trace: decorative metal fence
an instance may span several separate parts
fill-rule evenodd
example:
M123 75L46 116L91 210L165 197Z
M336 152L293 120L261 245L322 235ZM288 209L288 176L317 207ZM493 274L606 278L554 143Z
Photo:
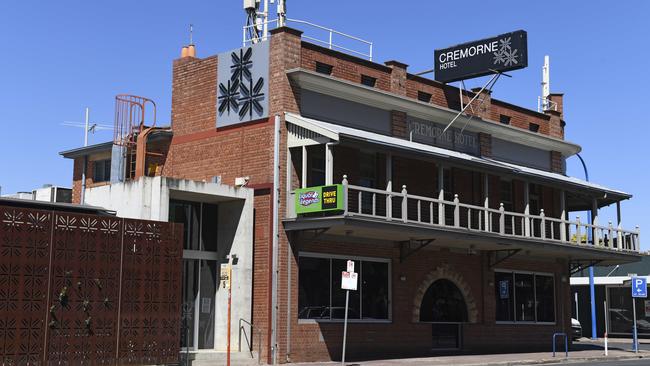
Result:
M125 219L115 217L0 206L0 365L86 365L160 364L177 362L180 348L181 262L183 233L181 224Z

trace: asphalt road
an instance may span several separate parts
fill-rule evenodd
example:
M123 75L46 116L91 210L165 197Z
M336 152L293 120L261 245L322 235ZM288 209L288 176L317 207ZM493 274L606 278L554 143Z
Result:
M570 363L564 362L565 363L547 364L548 365L572 365L570 366L577 365L602 366L607 366L611 365L618 366L646 366L650 365L650 359L635 359L631 360L627 360L607 361L594 361Z

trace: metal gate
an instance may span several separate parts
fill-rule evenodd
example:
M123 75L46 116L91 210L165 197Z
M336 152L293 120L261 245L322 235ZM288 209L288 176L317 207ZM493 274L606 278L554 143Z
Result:
M0 206L0 363L6 365L159 364L177 362L180 342L181 263L183 230L181 224L125 219L115 217Z

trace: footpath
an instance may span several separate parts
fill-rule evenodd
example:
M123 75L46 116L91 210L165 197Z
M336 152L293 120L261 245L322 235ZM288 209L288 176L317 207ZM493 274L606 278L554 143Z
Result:
M346 362L346 366L440 366L444 365L465 366L504 366L550 364L557 363L567 363L597 361L614 361L618 360L647 358L650 366L650 348L646 342L642 342L639 352L635 353L630 350L632 344L627 340L610 340L611 344L609 349L608 356L604 356L603 340L588 340L583 338L582 342L573 345L574 350L570 351L567 359L564 352L557 352L554 358L550 352L469 355L440 356L416 358L407 358L365 361L354 361ZM296 363L290 365L301 366L332 365L340 365L340 362L316 362L314 363Z

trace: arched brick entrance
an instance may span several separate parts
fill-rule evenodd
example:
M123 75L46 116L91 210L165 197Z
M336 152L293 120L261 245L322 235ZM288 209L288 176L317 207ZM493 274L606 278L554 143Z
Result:
M420 310L423 298L429 287L436 281L440 279L448 280L457 286L463 296L467 307L468 323L476 323L478 316L477 304L472 295L469 286L460 274L448 265L444 264L439 266L427 274L416 291L414 299L414 304L412 318L413 322L420 322Z

